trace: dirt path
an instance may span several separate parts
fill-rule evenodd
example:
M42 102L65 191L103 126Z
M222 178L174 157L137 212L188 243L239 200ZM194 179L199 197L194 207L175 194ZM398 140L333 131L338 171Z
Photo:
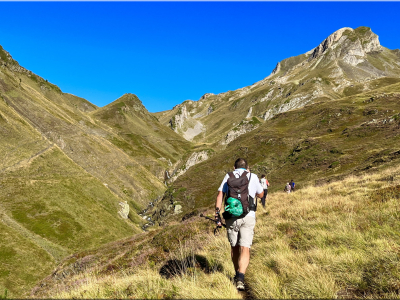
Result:
M55 244L40 236L30 231L20 224L8 216L2 207L0 205L0 222L3 222L7 226L13 229L20 234L48 253L49 255L53 257L56 262L60 261L70 253L70 251L60 246Z
M54 144L50 144L49 146L44 149L41 150L35 154L28 158L20 161L9 167L3 168L4 169L0 170L0 173L4 173L6 171L13 171L19 168L25 167L27 166L34 160L42 154L54 148Z

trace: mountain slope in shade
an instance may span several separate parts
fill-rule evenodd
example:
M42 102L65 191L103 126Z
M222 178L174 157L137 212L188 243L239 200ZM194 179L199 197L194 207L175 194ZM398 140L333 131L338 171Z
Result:
M239 136L256 128L263 122L272 118L276 114L302 107L310 103L332 100L391 84L399 81L400 75L400 59L398 50L390 50L380 45L378 36L367 27L360 27L354 30L350 28L343 28L333 33L315 48L304 54L286 59L278 63L276 67L268 77L250 86L216 95L212 94L206 94L198 101L186 101L169 111L161 112L156 114L162 123L169 126L188 140L213 143L220 145L225 145L234 140Z

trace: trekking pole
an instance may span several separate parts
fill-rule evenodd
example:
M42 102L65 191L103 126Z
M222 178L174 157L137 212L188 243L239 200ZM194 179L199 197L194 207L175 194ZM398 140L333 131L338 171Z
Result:
M204 218L209 220L217 224L217 221L209 217L205 216L204 216L201 212L200 217L204 217ZM220 226L216 225L218 226L214 229L214 235L217 235L217 232L219 235L219 230ZM221 225L225 228L226 228L226 224L223 224L221 220Z

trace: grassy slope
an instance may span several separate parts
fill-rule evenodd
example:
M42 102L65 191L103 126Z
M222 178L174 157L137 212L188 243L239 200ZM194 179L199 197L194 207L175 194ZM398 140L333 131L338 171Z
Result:
M162 182L136 161L134 157L128 155L108 140L117 137L113 130L100 122L92 119L89 115L85 114L70 101L71 95L64 99L63 95L54 90L40 89L41 85L31 80L23 74L10 75L4 72L5 77L2 83L4 92L2 96L14 110L52 142L57 144L63 151L67 155L88 172L106 183L112 191L135 207L143 205L163 192L164 188ZM18 75L23 79L20 87L16 81L6 80Z
M127 94L111 103L93 112L92 116L98 119L112 128L117 132L118 138L114 137L110 138L111 142L133 157L162 180L164 179L164 171L171 167L170 163L175 164L190 148L190 143L171 130L160 124L158 120L148 112L139 99L134 94Z
M155 217L168 213L168 204L177 203L182 204L184 213L189 213L197 208L210 206L215 200L215 193L225 173L231 169L237 157L245 157L249 162L252 171L260 175L265 172L271 184L271 191L282 190L286 182L293 178L299 187L305 184L336 180L346 175L372 168L379 164L399 158L399 140L400 84L395 84L366 93L355 95L338 100L313 104L303 108L277 115L252 132L242 136L233 142L222 152L216 154L210 159L191 168L174 182L165 195L162 203L155 212Z
M37 281L43 277L42 274L49 274L53 269L56 262L52 256L16 230L6 225L2 221L0 224L0 286L1 296L7 290L8 297L16 298L22 296L23 291L30 291ZM4 220L4 215L0 213L1 218Z
M252 260L249 269L248 277L252 294L257 298L345 298L398 298L398 287L400 283L399 234L399 194L400 190L399 163L386 170L379 168L377 173L350 176L340 181L318 187L307 187L292 194L276 193L271 195L258 225Z
M134 234L140 231L117 215L119 198L103 185L101 181L92 176L72 161L55 145L45 138L14 111L4 100L0 98L0 112L1 136L0 153L3 158L0 167L0 210L1 216L0 269L0 289L8 288L10 297L17 297L31 288L33 284L54 267L56 262L73 251L97 246L103 243ZM26 254L31 249L31 255Z
M64 261L57 270L33 290L31 297L71 298L196 298L284 298L396 298L400 279L398 250L400 246L399 231L399 214L398 207L400 182L399 173L399 162L390 166L380 167L373 173L347 177L342 180L318 187L308 186L289 195L282 192L270 193L266 208L259 207L251 260L246 277L248 295L237 294L230 281L234 274L229 255L229 248L224 229L219 237L212 234L212 223L200 218L193 218L166 228L152 231L147 234L109 244L97 250L75 254Z
M62 93L59 88L19 66L18 63L9 59L7 65L3 64L5 52L0 48L1 59L0 64L0 154L2 158L0 165L0 207L2 234L0 242L0 295L6 287L11 297L21 297L36 282L51 270L60 259L75 251L96 247L107 242L129 236L140 231L138 226L142 221L135 212L164 191L166 186L136 160L110 142L111 137L119 138L113 129L88 115L92 111L98 108L86 100L69 94ZM119 201L128 201L131 209L130 220L124 220L118 215ZM32 248L32 255L25 255L28 248Z

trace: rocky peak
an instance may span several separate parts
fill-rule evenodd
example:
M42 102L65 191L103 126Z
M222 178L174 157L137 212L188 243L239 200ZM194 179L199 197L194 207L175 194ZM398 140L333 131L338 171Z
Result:
M352 65L358 64L360 62L358 58L352 57L355 55L359 57L364 57L368 53L379 51L382 49L377 35L371 31L370 27L360 27L354 30L353 28L345 27L336 31L329 36L319 45L314 49L307 60L311 61L327 52L327 50L331 49L333 50L337 48L340 50L336 55L343 58L348 63Z
M332 47L332 45L336 42L342 37L344 32L347 30L353 31L353 29L349 27L345 27L336 31L330 35L319 45L315 48L311 55L309 59L310 61L318 57L322 54L327 50Z
M203 100L211 96L212 96L216 95L212 93L207 93L203 95L200 99L201 100Z
M35 75L30 71L26 70L25 68L21 67L17 61L13 59L11 55L1 46L0 47L0 66L4 66L8 68L9 70L13 71L27 74L28 76Z
M280 70L281 68L281 64L279 61L276 66L272 72L270 76L273 75L277 74Z
M121 109L125 112L130 112L128 111L135 112L145 113L147 114L148 112L146 108L140 100L135 94L128 93L123 95L119 98L113 102L105 106L106 107L117 107Z
M360 27L354 30L355 35L356 34L360 41L365 52L368 53L374 52L378 52L382 51L382 46L380 45L379 38L376 34L372 32L372 30L368 27Z
M5 51L1 45L0 48L0 61L3 63L15 62L12 58L12 57L6 50Z

